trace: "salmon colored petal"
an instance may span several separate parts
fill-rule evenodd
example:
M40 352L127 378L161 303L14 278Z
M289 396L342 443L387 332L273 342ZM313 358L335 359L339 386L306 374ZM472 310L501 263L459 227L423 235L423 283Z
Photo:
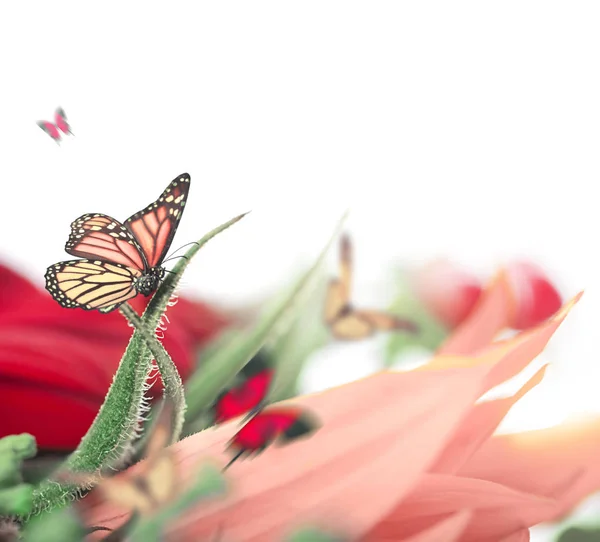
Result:
M404 542L457 542L460 538L472 516L472 512L468 510L464 510L452 515L448 518L437 523L432 527L416 535L401 540ZM366 542L390 542L400 540L397 538L391 539L377 538L363 541Z
M544 376L547 366L545 365L527 382L520 389L517 393L509 397L476 404L456 433L447 447L429 472L450 474L458 471L478 449L482 445L491 437L498 426L515 403L534 387L540 383Z
M523 529L508 536L499 541L502 542L530 542L530 533L529 529Z
M512 291L505 272L501 271L489 284L468 316L455 330L438 350L438 354L451 355L466 355L471 354L488 345L497 335L501 331L509 326L515 310L515 302Z
M505 486L484 480L447 475L429 474L423 476L419 484L411 494L368 535L367 540L392 539L395 535L399 540L404 536L421 532L448 515L464 509L472 510L473 515L459 540L463 542L495 542L524 528L538 523L556 510L557 503L553 500L513 490Z
M460 469L459 474L466 476L481 477L498 482L519 490L546 496L555 497L561 504L556 514L549 515L544 521L556 520L565 514L583 498L600 489L600 416L588 420L570 421L551 428L521 433L495 436L482 446L468 462Z
M174 540L203 539L224 521L231 538L240 541L261 541L280 540L293 527L308 523L323 527L346 530L356 536L367 531L397 505L398 501L409 492L445 445L478 396L485 373L480 367L467 370L454 370L405 374L385 372L321 393L296 399L293 404L306 406L321 419L324 427L310 438L285 447L269 449L256 459L237 463L231 467L233 489L227 499L211 504L205 503L182 520L172 534ZM239 426L238 419L214 430L208 430L188 438L174 446L186 477L200 455L212 456L224 464L228 458L223 452L226 443ZM116 525L117 509L104 507L93 509L88 519L91 524Z
M477 365L488 365L493 360L503 359L502 363L496 363L489 375L485 385L485 392L515 376L524 369L527 364L542 352L551 337L573 307L582 296L581 292L564 305L553 317L536 327L521 333L507 340L499 341L471 357L463 356L438 355L425 365L414 370L417 371L426 371L452 367L467 367Z

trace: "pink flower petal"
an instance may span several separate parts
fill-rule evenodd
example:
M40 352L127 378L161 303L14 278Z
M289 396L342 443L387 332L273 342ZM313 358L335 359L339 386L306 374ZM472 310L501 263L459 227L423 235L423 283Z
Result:
M450 443L429 471L433 473L444 473L449 474L457 472L477 450L483 444L490 438L500 423L515 403L522 398L525 394L542 381L547 365L539 370L517 393L509 397L476 404L452 439Z
M474 276L450 262L445 260L437 260L430 263L413 274L412 280L417 294L427 307L443 324L452 329L461 323L469 314L477 302L482 292L480 281Z
M457 542L460 538L472 516L472 512L468 510L463 510L454 514L448 518L437 523L428 529L408 538L403 538L402 542ZM371 539L371 542L390 542L400 540L397 538L382 538L381 537ZM363 542L369 542L368 539Z
M231 469L233 484L232 494L222 502L204 503L182 521L173 535L176 540L199 539L208 535L224 520L231 538L241 541L261 541L278 540L296 525L307 523L345 530L356 535L365 532L394 507L402 496L407 494L440 451L478 396L486 372L477 368L469 370L454 370L405 374L386 372L321 393L297 399L293 403L309 407L322 421L324 427L310 438L285 447L270 449L256 459L235 464ZM224 446L239 426L234 422L213 430L208 430L188 438L176 445L182 468L187 474L199 455L213 456L225 465ZM93 524L112 525L106 518L114 518L116 509L95 509L89 521Z
M429 474L423 476L419 484L411 494L368 535L367 540L385 538L401 537L422 532L449 514L462 510L471 510L473 515L459 540L463 542L495 542L501 538L512 534L528 526L536 524L555 511L557 504L554 500L513 490L502 485L484 480L447 475Z
M530 533L529 529L523 529L508 536L499 541L502 542L530 542Z
M558 520L583 498L600 488L600 416L588 420L570 421L551 428L521 433L495 436L482 446L468 462L459 470L460 475L486 478L519 490L556 498L560 505L556 513L549 515L544 521Z
M509 326L515 309L515 300L505 273L501 271L485 289L474 307L467 317L438 350L438 354L457 355L463 355L470 354L488 345L497 335L501 331Z
M503 341L499 341L472 356L438 355L427 364L417 368L414 372L435 370L452 367L463 367L493 365L487 376L482 394L513 377L523 370L535 357L541 353L556 330L565 318L568 313L581 298L582 293L579 293L562 307L553 317L535 328L520 333L514 337Z

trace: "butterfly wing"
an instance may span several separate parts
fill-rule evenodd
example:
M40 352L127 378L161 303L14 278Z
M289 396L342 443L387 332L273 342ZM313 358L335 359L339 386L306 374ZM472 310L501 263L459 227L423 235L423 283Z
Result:
M71 232L65 247L66 252L77 257L102 260L119 264L136 269L142 273L147 270L148 266L141 248L129 230L118 221L104 214L95 213L82 215L71 224Z
M156 507L151 495L149 495L143 484L139 484L137 476L126 473L102 481L97 487L97 491L102 494L105 500L111 503L125 508L132 511L136 511L143 515L151 513Z
M40 121L36 124L42 129L54 140L58 143L61 139L59 130L55 125L49 122L45 121Z
M344 235L341 239L340 244L339 278L330 281L326 295L325 303L324 316L325 322L330 326L335 323L336 319L339 317L342 310L348 306L350 299L350 292L352 273L352 247L348 236Z
M156 505L161 506L167 503L177 494L179 482L177 470L174 457L170 450L164 449L158 457L149 460L148 467L144 474L145 485L152 500Z
M53 265L48 268L45 275L46 281L46 288L57 302L62 306L68 308L78 307L87 310L100 310L100 312L109 312L115 309L121 304L138 295L133 283L141 274L140 270L119 264L95 260L82 259L62 262Z
M266 396L270 386L274 373L273 369L266 368L251 376L248 376L242 383L222 393L217 400L214 406L214 417L216 423L220 423L241 415L259 406Z
M368 310L358 310L353 314L359 318L370 323L377 331L398 331L402 330L414 333L418 332L418 327L414 322L400 318L390 314L378 311Z
M152 203L145 209L133 215L125 221L125 225L137 240L150 267L160 266L171 244L183 212L190 186L190 176L185 172L173 180L156 201Z
M63 133L68 134L72 133L69 125L67 122L66 116L64 111L62 108L58 108L55 113L55 121L56 125Z

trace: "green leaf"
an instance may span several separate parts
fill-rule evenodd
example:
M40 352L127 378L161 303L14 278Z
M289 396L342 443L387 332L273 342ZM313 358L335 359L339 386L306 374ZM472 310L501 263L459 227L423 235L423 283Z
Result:
M581 527L569 527L559 535L556 542L600 542L600 527L591 527L587 528Z
M68 457L63 466L67 470L73 472L94 472L118 459L123 450L136 437L138 424L141 415L147 408L144 398L152 356L147 345L140 333L136 331L132 336L101 408L92 425L74 452ZM148 305L142 317L144 324L150 329L156 330L183 273L193 256L211 239L243 218L246 213L232 219L211 231L187 251L184 258L180 259L162 283ZM46 481L37 488L34 497L34 513L63 506L68 503L77 492L77 487L52 481Z
M35 439L32 435L25 433L17 435L10 435L0 439L0 454L9 453L16 455L21 460L33 457L37 452L37 448Z
M25 542L80 542L85 539L86 532L84 528L73 513L71 509L66 508L50 513L44 513L32 519L26 526L23 532L23 538Z
M329 276L321 269L316 280L318 284L305 304L299 308L299 313L285 334L281 335L267 351L281 373L280 379L271 396L272 401L279 401L294 397L297 393L297 382L306 361L310 355L330 342L330 332L323 320L323 310L327 288L329 283Z
M31 511L33 494L33 485L23 484L22 467L23 461L35 455L37 450L35 438L29 434L22 434L18 435L11 435L0 439L0 516L26 515Z
M197 481L189 490L184 493L173 503L152 516L141 521L132 532L129 539L133 542L161 542L163 532L167 524L193 506L204 500L209 499L224 493L226 486L225 480L219 468L211 464L206 464L200 470Z
M8 488L0 489L0 516L21 516L30 513L32 507L33 495L33 486L26 484L19 484Z
M345 542L349 539L320 530L311 528L306 528L296 532L285 539L285 542Z
M409 319L419 326L419 333L415 334L396 333L390 335L387 341L384 357L384 365L388 367L394 364L401 353L406 350L416 347L422 347L434 351L438 348L448 335L448 331L427 310L410 288L406 276L399 272L398 287L399 292L389 308L390 313L400 317Z
M339 233L346 217L347 212L340 220L335 232L312 267L302 276L289 294L274 307L249 331L243 330L232 335L227 343L209 358L205 358L201 366L188 380L186 386L186 395L188 406L188 420L194 420L200 417L213 403L220 392L233 380L236 375L257 353L269 338L286 330L295 314L294 310L301 299L310 289L311 282L325 258L329 248ZM285 388L289 379L294 376L279 370L269 393L269 398L276 394L279 388Z

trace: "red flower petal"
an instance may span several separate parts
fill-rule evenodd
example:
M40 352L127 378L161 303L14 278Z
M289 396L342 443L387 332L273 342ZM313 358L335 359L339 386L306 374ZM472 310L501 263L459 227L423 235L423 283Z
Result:
M514 292L517 305L512 327L516 329L526 329L534 326L548 318L561 307L562 301L560 294L549 279L540 268L532 263L520 261L508 265L506 269L508 279Z

